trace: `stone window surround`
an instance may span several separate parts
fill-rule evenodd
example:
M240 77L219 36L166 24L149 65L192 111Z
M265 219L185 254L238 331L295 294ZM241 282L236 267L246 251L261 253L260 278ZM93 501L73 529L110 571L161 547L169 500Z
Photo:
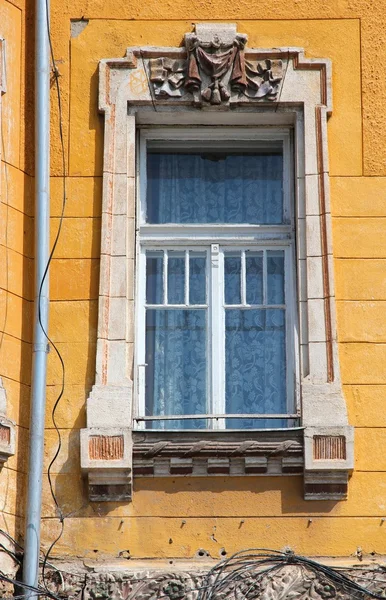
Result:
M9 457L15 455L16 432L15 423L6 417L7 411L7 403L6 392L1 377L0 380L0 470ZM2 113L2 96L6 91L6 41L0 36L0 123L1 125ZM3 144L0 142L0 161L2 160L2 154ZM7 182L0 182L0 189L2 183L3 187ZM4 194L4 187L2 190L2 194Z
M185 48L129 48L124 59L101 60L99 108L105 115L101 263L97 353L95 384L87 402L87 428L81 431L81 462L84 473L88 475L90 500L130 500L132 474L147 476L230 474L238 475L296 473L303 469L305 498L338 500L346 498L348 476L353 467L353 428L349 426L340 380L337 347L329 197L327 119L332 110L330 61L322 59L305 59L303 50L298 48L250 49L244 54L248 60L282 60L282 76L278 95L271 102L237 97L218 105L197 105L197 98L186 95L176 98L155 95L156 88L151 79L151 59L167 56L175 60L187 57ZM276 431L246 432L238 433L238 442L251 442L236 451L227 432L201 432L176 434L168 432L132 432L135 248L135 217L137 170L136 158L137 128L141 126L200 125L251 126L285 126L294 128L296 219L302 420L301 432L290 429L278 442ZM124 451L119 456L101 451L96 458L89 455L90 438L104 440L119 435L124 437ZM300 443L303 451L292 464L288 450ZM220 37L232 25L210 24ZM337 439L343 441L344 453L333 454ZM203 30L205 24L196 25L196 33Z

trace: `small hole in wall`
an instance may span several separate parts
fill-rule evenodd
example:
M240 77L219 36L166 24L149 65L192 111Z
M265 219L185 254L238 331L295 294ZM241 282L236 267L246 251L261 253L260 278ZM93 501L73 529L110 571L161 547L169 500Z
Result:
M96 549L94 549L93 552L96 553L99 551Z
M225 557L227 556L227 552L226 552L225 548L223 548L219 551L221 552L219 553L221 557Z
M210 556L209 555L209 553L204 549L198 549L196 553L196 557L201 558Z

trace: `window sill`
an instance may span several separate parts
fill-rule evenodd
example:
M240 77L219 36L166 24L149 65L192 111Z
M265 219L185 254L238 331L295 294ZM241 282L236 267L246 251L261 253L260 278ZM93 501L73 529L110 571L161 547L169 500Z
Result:
M304 459L303 428L285 429L287 430L229 431L170 431L150 430L133 432L133 477L217 476L292 475L303 473Z

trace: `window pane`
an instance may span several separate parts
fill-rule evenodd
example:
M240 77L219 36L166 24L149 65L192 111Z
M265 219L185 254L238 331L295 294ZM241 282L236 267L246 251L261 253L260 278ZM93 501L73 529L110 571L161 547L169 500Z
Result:
M149 304L163 304L163 252L146 252L146 302Z
M286 365L285 342L285 311L281 309L227 309L226 314L226 413L245 414L252 413L275 414L286 413ZM227 419L227 428L243 428L285 426L287 422L278 420L259 420Z
M146 415L164 416L190 414L206 414L207 387L206 310L174 309L148 309L146 316L146 389L145 393ZM148 428L166 428L181 429L202 428L206 427L206 420L160 421L149 422Z
M190 263L189 286L189 293L190 297L189 300L190 304L206 304L206 255L203 253L198 253L190 252Z
M149 152L147 158L147 223L228 223L277 224L283 222L283 194L282 190L283 170L283 157L280 151L260 153L233 153L207 151L198 153Z
M284 251L267 251L267 283L268 287L267 294L267 304L285 304L284 291Z
M238 256L232 255L234 256L225 255L224 262L225 295L225 304L241 304L241 259L240 254Z
M263 304L263 252L246 252L246 302L249 304Z
M185 301L185 253L169 252L168 257L168 304L183 304Z

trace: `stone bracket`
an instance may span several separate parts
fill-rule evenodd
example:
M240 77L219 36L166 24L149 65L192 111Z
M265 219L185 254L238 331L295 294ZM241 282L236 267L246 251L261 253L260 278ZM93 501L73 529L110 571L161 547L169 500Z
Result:
M110 501L131 500L132 490L132 452L131 429L123 427L118 428L108 427L93 427L82 430L80 434L81 450L81 470L88 477L89 497L90 501Z
M16 427L14 422L1 415L0 416L0 468L2 467L9 457L14 455L15 453ZM1 391L5 393L2 389Z
M87 428L81 430L81 466L83 474L88 478L89 496L90 501L112 501L131 500L132 490L132 437L130 425L131 421L131 401L132 389L130 384L119 385L94 385L87 401Z
M348 479L354 465L353 445L354 441L354 428L350 426L314 426L305 428L304 433L305 470L304 475L304 496L306 500L343 500L347 498Z

